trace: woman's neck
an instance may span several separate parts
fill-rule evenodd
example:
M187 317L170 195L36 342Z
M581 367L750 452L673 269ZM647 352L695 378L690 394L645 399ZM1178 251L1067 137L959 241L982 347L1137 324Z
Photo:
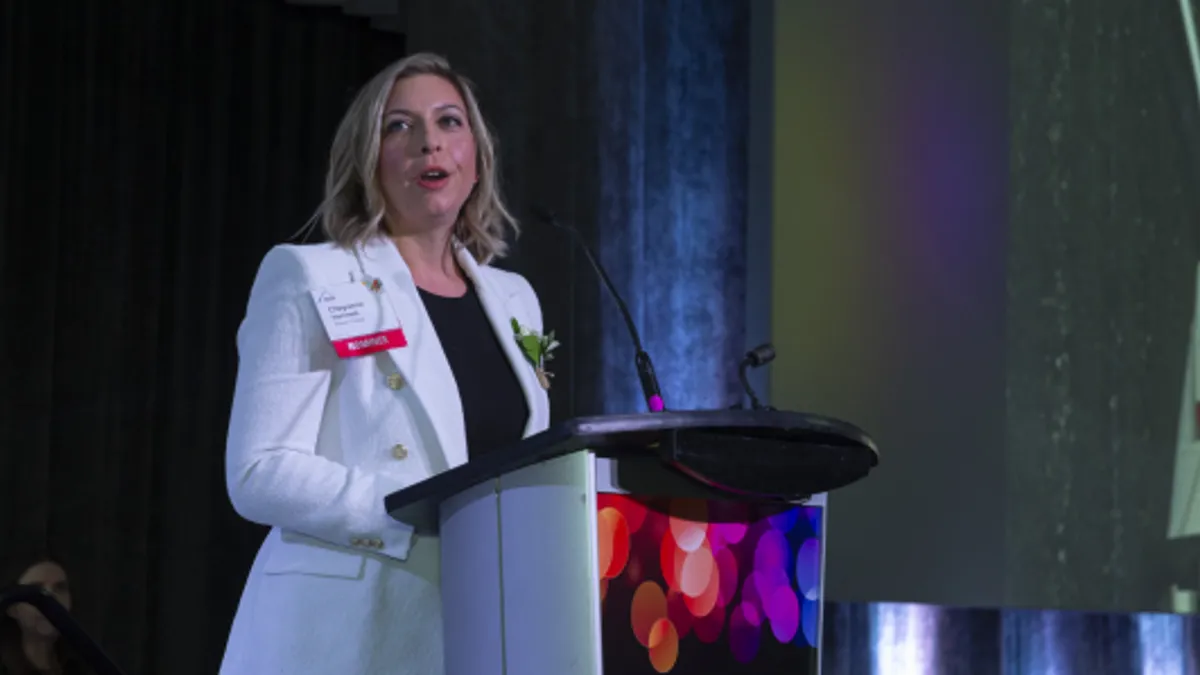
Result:
M466 282L463 274L457 263L449 234L440 236L430 234L417 236L400 235L392 237L395 246L409 269L415 284L420 288L437 295L458 296L466 292Z

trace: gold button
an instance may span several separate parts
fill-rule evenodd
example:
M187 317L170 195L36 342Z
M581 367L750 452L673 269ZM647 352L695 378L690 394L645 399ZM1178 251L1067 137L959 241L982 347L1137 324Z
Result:
M398 373L388 374L386 381L388 387L392 390L400 390L404 385L404 381L402 376Z
M358 547L363 546L363 540L359 538L353 538L350 540L351 546Z
M398 444L392 447L392 454L395 459L400 460L406 459L408 456L408 449L402 444Z
M370 543L371 547L378 549L383 549L383 542L378 539L372 539Z

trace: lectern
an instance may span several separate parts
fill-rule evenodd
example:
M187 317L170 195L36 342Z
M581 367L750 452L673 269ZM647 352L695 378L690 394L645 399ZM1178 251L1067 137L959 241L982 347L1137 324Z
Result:
M635 675L639 673L818 673L823 579L824 495L864 477L879 461L875 443L860 429L839 420L790 412L729 410L620 415L576 419L386 497L390 515L417 528L417 536L439 536L447 675Z

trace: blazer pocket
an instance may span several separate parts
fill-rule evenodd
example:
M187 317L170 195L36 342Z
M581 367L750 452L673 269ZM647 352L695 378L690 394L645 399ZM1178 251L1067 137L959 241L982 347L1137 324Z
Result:
M263 570L265 574L274 575L300 574L352 579L361 577L365 563L365 558L362 554L347 550L307 536L284 532L275 527L269 536L270 546Z

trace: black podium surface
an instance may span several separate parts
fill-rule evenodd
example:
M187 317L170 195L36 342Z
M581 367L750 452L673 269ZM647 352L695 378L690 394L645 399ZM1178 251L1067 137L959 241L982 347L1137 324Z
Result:
M664 464L697 481L734 496L772 501L795 502L848 485L866 476L878 462L878 449L866 433L848 422L816 415L781 411L719 410L670 412L584 417L563 422L512 446L490 452L467 463L385 497L385 508L393 518L414 526L420 532L438 531L438 507L444 500L481 483L534 464L586 449L605 457L656 456Z

